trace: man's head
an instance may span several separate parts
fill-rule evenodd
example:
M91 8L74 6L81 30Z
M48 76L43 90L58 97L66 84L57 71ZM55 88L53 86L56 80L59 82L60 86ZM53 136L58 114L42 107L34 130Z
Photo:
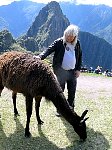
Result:
M63 37L65 43L66 42L71 43L71 44L76 45L78 36L79 29L78 26L74 25L70 25L65 29Z

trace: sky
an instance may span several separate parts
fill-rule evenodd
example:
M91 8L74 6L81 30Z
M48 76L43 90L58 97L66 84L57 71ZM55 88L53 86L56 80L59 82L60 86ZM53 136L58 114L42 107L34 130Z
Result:
M70 2L78 4L92 4L93 5L104 4L109 6L112 7L112 0L55 0L55 1L60 2L61 1ZM5 5L7 5L14 1L21 1L23 0L0 0L0 6ZM54 0L30 0L31 1L41 3L45 3L46 4L51 1L52 1ZM28 1L29 0L24 0L24 1Z

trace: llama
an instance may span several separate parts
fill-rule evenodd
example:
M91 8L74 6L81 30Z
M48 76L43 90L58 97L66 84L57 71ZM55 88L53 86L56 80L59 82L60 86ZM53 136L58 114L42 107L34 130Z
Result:
M17 93L21 93L25 96L26 102L26 112L27 118L25 130L25 136L29 138L31 134L29 128L30 122L30 118L32 114L32 108L33 98L35 98L36 104L35 108L37 120L40 125L44 122L40 119L39 112L40 102L42 97L44 97L47 99L51 100L55 107L59 110L61 114L73 127L75 132L79 135L80 139L84 140L87 138L86 125L86 120L89 118L84 118L88 111L89 110L85 110L82 114L81 117L77 115L77 113L73 111L70 107L56 78L53 72L49 66L40 60L35 58L30 54L19 52L6 52L0 56L0 91L2 92L3 88L5 87L13 91L16 100L16 95Z
M6 52L2 55L0 57L0 71L1 73L1 69L6 62L12 60L10 59L14 59L14 58L19 56L20 55L24 53L22 52L17 52L13 51L11 52ZM14 113L15 117L19 116L19 114L16 106L16 102L17 92L13 91L12 94L13 103L14 109ZM38 110L37 108L36 115L38 123L39 124L43 124L44 123L40 118L39 113L39 109ZM35 99L35 110L37 106L39 108L40 105L39 101L36 101ZM0 85L0 97L2 92L2 91L4 88L5 87L1 84ZM1 81L2 78L0 76L0 83L3 83ZM29 56L33 56L31 54L27 54Z
M20 54L23 54L21 52L16 53L15 51L10 53L8 52L8 53L6 52L3 55L0 55L0 72L1 72L1 69L6 62L6 61L10 61L10 59L14 59L14 58L16 56L16 57L19 56ZM18 94L14 92L12 92L13 105L14 105L14 114L16 116L19 115L17 108L16 108L16 95ZM0 97L3 89L5 88L3 86L2 84L0 84ZM2 79L0 75L0 83L2 83ZM1 74L0 74L1 75Z

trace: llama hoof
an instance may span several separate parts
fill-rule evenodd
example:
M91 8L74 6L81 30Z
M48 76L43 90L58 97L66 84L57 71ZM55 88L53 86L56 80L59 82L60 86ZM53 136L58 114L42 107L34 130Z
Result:
M38 124L41 125L44 123L41 119L39 122L38 120Z
M25 132L25 137L29 138L30 136L31 138L31 133L29 132Z
M19 114L16 108L14 111L14 115L17 116L19 116Z
M61 114L57 111L55 114L57 117L61 117Z
M15 117L20 116L19 113L15 113L14 115Z
M80 142L85 142L87 138L88 137L84 138L80 138Z

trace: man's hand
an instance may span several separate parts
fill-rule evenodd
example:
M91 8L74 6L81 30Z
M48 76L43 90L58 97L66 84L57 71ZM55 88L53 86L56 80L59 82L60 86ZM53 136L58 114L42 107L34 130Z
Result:
M80 75L80 71L76 70L78 71L75 71L75 75L77 79Z

